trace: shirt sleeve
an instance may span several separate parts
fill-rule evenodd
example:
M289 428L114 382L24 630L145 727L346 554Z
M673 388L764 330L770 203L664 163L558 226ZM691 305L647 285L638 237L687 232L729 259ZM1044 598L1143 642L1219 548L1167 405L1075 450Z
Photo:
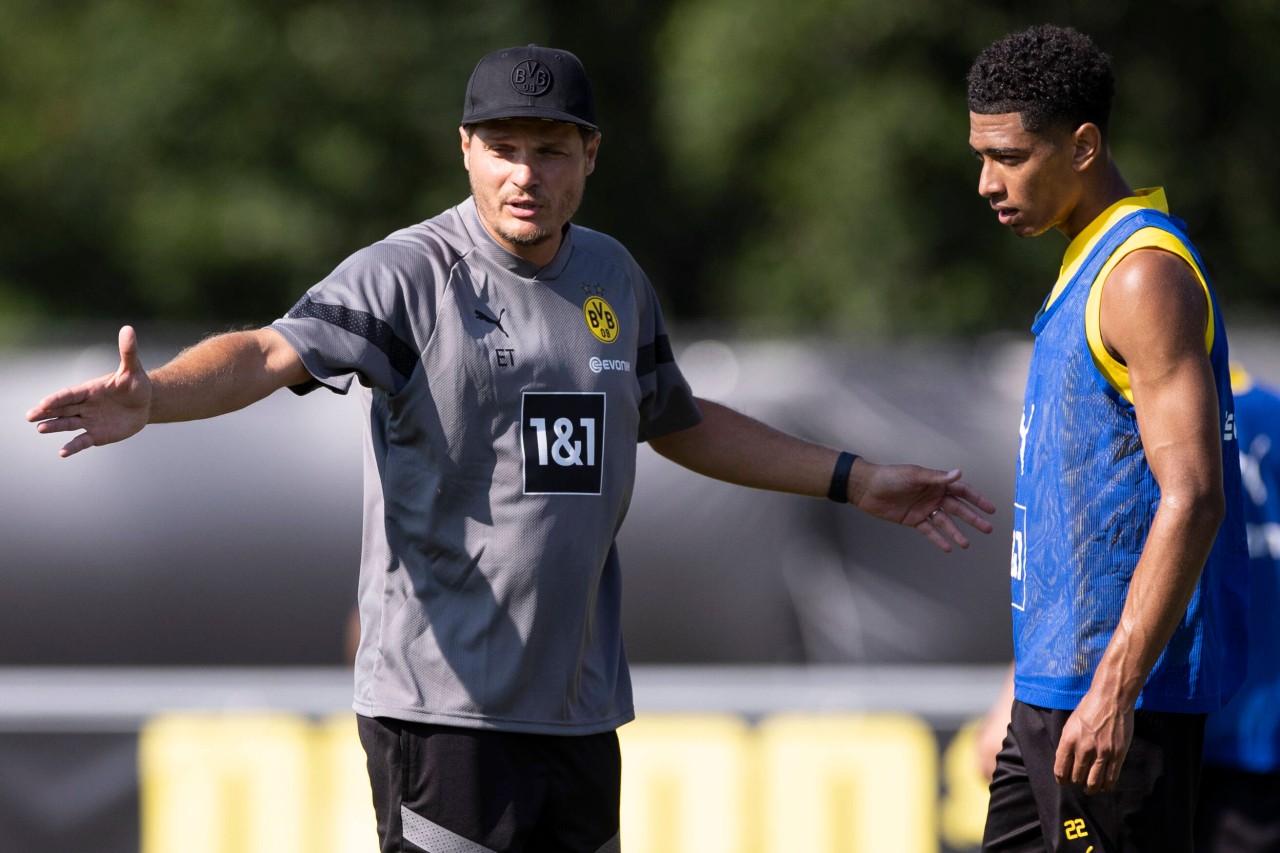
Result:
M300 299L283 318L270 325L289 341L316 382L339 393L347 393L353 379L393 395L403 388L420 364L419 340L426 340L434 320L433 306L422 304L435 289L430 280L434 274L430 265L418 262L410 248L388 239L353 254ZM314 382L292 389L304 394L318 386Z
M641 386L639 441L644 442L657 437L695 426L703 420L691 390L676 362L656 293L647 277L640 273L642 281L640 292L640 315L642 319L642 333L636 357L636 374Z

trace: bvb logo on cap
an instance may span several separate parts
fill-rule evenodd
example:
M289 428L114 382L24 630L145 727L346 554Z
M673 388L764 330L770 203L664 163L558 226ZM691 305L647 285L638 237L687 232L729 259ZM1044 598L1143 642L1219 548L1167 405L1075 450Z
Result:
M514 89L523 96L538 96L544 94L550 89L552 82L552 76L548 68L536 60L528 59L518 63L511 71L511 82Z

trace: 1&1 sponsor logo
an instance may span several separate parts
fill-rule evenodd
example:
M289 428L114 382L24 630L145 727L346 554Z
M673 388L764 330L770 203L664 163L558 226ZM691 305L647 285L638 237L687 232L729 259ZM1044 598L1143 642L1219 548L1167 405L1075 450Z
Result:
M523 396L521 422L525 494L601 494L605 437L606 394L598 392L525 392Z

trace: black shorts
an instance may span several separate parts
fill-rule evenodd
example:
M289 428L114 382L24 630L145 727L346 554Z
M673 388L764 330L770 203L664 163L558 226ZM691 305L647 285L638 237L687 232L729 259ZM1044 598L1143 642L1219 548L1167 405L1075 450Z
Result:
M1082 786L1060 786L1052 775L1056 751L1069 711L1040 708L1014 701L1009 730L996 762L982 851L1066 851L1091 853L1192 853L1192 823L1200 771L1205 715L1135 711L1134 736L1115 790L1086 796Z
M1202 772L1200 796L1197 806L1195 833L1197 853L1273 853L1280 850L1280 773L1255 773L1229 768L1206 765Z
M359 735L367 756L382 853L407 853L420 850L460 853L618 853L621 760L616 734L556 736L467 729L358 715Z

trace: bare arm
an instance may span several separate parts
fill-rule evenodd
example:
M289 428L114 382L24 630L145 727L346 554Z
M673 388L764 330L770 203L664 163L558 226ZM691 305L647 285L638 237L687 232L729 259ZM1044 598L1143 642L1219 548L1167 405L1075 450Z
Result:
M827 495L839 451L799 439L717 403L699 399L704 421L697 426L651 440L650 445L664 457L705 476L744 486L816 497ZM848 500L858 508L877 517L915 528L941 549L949 552L953 543L965 549L970 543L954 520L961 519L982 533L990 533L993 527L974 507L988 514L996 511L993 503L960 479L960 471L942 472L911 465L877 465L860 458L854 464L848 483Z
M269 327L256 330L226 333L209 338L185 350L172 360L152 373L153 394L150 422L157 423L204 419L237 410L260 400L282 387L305 383L312 378L293 349L282 335Z
M1117 264L1104 287L1101 304L1101 331L1105 345L1128 366L1142 445L1162 497L1130 584L1120 619L1086 693L1064 729L1055 761L1055 775L1060 783L1084 784L1087 793L1113 788L1132 739L1133 708L1149 674L1185 612L1224 515L1219 403L1204 340L1208 311L1204 290L1186 263L1170 253L1149 249L1136 251Z
M60 450L60 456L67 457L88 448L124 440L149 424L208 418L243 408L282 387L303 383L311 378L294 350L280 334L270 329L227 333L212 337L183 351L167 364L148 375L139 361L135 331L126 325L119 334L120 365L115 372L57 392L43 399L25 415L43 433L83 430Z

